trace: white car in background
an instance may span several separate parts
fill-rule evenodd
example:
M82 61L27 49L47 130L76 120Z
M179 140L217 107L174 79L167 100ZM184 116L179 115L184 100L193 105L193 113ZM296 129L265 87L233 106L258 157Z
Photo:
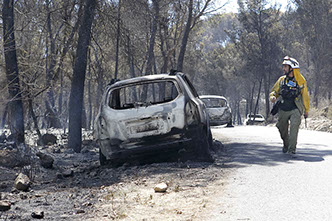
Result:
M232 126L232 117L231 108L229 107L227 99L225 97L216 95L201 95L200 98L205 104L209 115L210 120L210 124L211 126L215 126L227 124L227 126Z
M260 125L265 123L265 119L263 115L259 114L253 115L255 114L248 114L246 119L245 122L246 125Z

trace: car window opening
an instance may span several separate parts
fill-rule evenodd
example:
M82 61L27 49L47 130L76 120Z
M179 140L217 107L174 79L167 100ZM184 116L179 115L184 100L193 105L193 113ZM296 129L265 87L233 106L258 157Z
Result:
M207 108L215 108L226 107L227 105L226 100L214 98L209 98L207 99L205 98L201 100L205 101L204 102Z
M164 81L160 82L151 82L140 84L134 85L130 85L116 89L112 91L109 97L109 106L114 109L125 109L141 107L146 106L146 107L151 105L165 103L173 100L179 95L178 89L173 81Z

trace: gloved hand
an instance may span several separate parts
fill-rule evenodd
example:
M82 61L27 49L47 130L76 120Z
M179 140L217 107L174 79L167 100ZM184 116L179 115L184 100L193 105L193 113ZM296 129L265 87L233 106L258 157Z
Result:
M271 96L270 99L270 100L273 104L276 100L276 97L275 96Z

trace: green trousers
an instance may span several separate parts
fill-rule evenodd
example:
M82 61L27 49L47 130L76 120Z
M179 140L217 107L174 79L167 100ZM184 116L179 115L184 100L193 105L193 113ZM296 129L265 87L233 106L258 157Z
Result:
M280 109L279 110L279 116L278 120L277 125L276 125L279 130L284 146L288 148L288 152L294 152L296 151L297 139L298 135L299 127L301 123L301 117L300 110L296 109L289 111L284 111Z

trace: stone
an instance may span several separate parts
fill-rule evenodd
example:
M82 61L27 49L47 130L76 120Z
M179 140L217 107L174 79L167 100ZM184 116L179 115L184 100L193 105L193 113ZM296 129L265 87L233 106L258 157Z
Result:
M166 191L168 187L166 183L161 183L157 184L154 188L155 192L166 192Z
M64 177L62 173L56 173L57 180L58 179L63 179Z
M52 134L46 133L47 134L43 134L40 140L39 139L37 143L40 145L52 145L57 143L57 138L56 136Z
M44 217L44 211L35 211L31 213L32 218L39 219L43 219Z
M86 212L82 209L78 209L76 212L76 214L79 214L84 213Z
M63 177L72 177L74 174L73 170L69 169L66 170L62 172Z
M48 169L53 168L53 164L54 160L53 157L50 156L50 155L40 152L36 153L36 154L40 159L41 166Z
M83 206L88 207L88 206L92 206L93 204L90 202L87 202L83 203Z
M5 142L7 138L4 132L0 135L0 143L1 143Z
M31 182L29 178L29 177L22 173L21 173L16 177L14 185L17 190L26 191L28 190L31 184Z
M59 148L57 148L53 150L53 153L61 153L61 149Z
M88 148L89 147L84 147L81 151L81 153L89 153L90 152Z
M6 211L10 209L11 207L11 203L7 201L0 201L0 211Z
M25 165L26 163L26 159L23 158L18 150L10 148L11 149L0 149L0 166L8 168L12 168Z

